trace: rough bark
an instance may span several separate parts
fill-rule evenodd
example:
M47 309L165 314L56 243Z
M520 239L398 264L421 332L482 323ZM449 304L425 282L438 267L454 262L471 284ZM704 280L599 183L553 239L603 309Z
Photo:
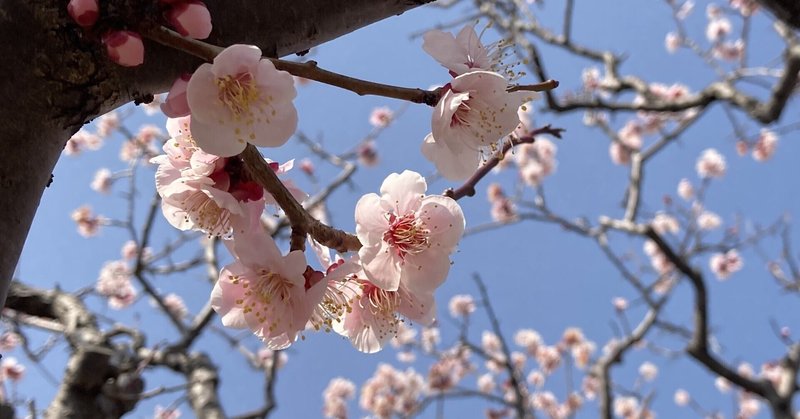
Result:
M85 32L69 20L64 0L0 0L0 53L5 59L0 62L0 107L3 117L0 127L0 229L4 239L0 243L0 302L4 302L10 281L41 196L51 178L51 172L67 140L84 123L101 114L130 101L145 101L154 93L165 91L180 72L189 71L198 64L196 60L164 47L146 42L146 65L132 69L115 66L106 57L97 39L101 31L111 26L140 25L158 13L156 0L112 0L101 2L103 20L94 31ZM300 52L379 20L401 13L432 0L207 0L215 28L209 41L224 45L243 42L259 45L265 53L277 56ZM53 187L72 187L56 178Z

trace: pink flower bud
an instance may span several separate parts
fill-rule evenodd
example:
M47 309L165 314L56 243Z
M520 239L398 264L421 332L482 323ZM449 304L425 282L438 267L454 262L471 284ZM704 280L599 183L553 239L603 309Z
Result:
M190 114L190 110L186 94L188 83L191 77L190 73L185 73L178 77L174 82L168 93L166 100L160 106L163 113L170 118L177 118L189 115Z
M199 1L191 1L175 5L167 14L167 18L172 26L182 35L197 39L205 39L211 34L212 26L210 14L205 4Z
M87 28L93 26L96 22L99 16L99 9L98 0L70 0L70 1L67 7L68 12L75 22L82 27Z
M300 163L300 169L308 175L313 177L315 170L314 164L308 159L303 159Z
M110 31L103 36L102 40L106 47L110 59L121 66L130 67L141 65L144 60L144 46L140 35L134 32L128 31Z

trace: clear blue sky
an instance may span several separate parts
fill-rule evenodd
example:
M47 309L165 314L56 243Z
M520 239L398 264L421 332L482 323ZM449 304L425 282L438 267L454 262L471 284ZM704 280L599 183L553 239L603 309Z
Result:
M452 294L477 293L470 276L478 272L485 280L507 337L522 327L537 329L549 345L557 342L566 327L577 326L600 347L614 334L610 326L614 315L610 300L617 295L635 300L635 294L589 240L562 232L556 227L530 222L465 238L461 244L448 280L437 293L444 343L455 337L446 307ZM705 148L715 147L728 159L728 174L709 189L707 206L729 223L740 216L745 226L769 224L785 213L800 214L798 133L783 134L776 156L765 165L736 155L730 125L717 105L706 117L653 161L646 174L643 210L648 214L663 209L662 196L673 195L681 177L697 180L693 164ZM106 227L98 237L83 240L77 233L69 212L85 203L108 217L124 217L121 182L110 197L100 196L88 188L95 171L102 166L118 171L126 167L117 157L122 138L116 134L100 151L61 159L54 173L55 181L45 193L18 269L18 277L41 288L58 284L67 291L93 286L103 262L117 259L127 232ZM686 50L670 56L663 48L664 35L673 28L667 6L658 2L619 0L615 2L577 2L573 36L577 41L629 55L622 72L642 75L649 81L669 84L680 81L697 90L715 75ZM744 269L722 284L707 272L708 257L693 261L707 273L713 329L722 346L724 360L746 360L757 366L781 356L784 349L769 327L769 318L800 332L797 294L781 294L765 270L765 261L752 248L744 251ZM421 50L421 40L408 35L463 16L462 12L423 7L343 37L314 51L314 58L325 68L353 76L405 86L425 88L446 82L447 72ZM619 217L628 170L610 163L607 137L581 125L581 114L562 116L537 112L534 121L568 129L563 140L558 142L558 170L544 183L550 207L568 217L587 216L593 223L601 213ZM289 364L278 373L276 418L320 417L322 405L321 393L331 378L343 375L361 386L380 362L397 363L392 349L373 355L360 354L337 335L309 334L289 350ZM353 209L358 196L377 191L385 176L408 168L430 176L434 169L418 152L423 137L430 131L430 108L411 104L399 121L384 132L377 143L382 164L375 168L359 168L353 185L336 191L329 204L336 227L353 230ZM371 131L368 115L375 106L404 107L399 101L357 95L314 83L297 89L301 130L335 152L348 149ZM632 387L638 366L647 358L660 367L652 406L661 418L682 417L690 411L675 407L672 397L676 388L686 388L702 405L731 417L732 396L719 396L708 373L685 357L669 361L639 349L614 370L613 377L621 386ZM221 367L221 395L229 415L260 406L263 381L216 337L206 337L199 343ZM108 310L98 298L88 298L91 306L130 325L147 326L149 344L174 338L175 330L164 320L161 330L149 327L154 318L146 299L119 313ZM194 312L207 301L209 289L200 270L156 279L159 289L179 293ZM562 82L561 93L579 89L581 69L590 64L543 47L546 65L552 77ZM461 201L469 228L490 221L484 186L496 180L512 191L514 173L491 174L474 198ZM765 62L778 56L779 48L761 16L751 31L758 48L751 50L751 62ZM20 394L37 397L38 407L50 402L55 390L30 364L29 373L20 386ZM665 315L672 322L689 325L691 294L688 285L681 283ZM299 159L310 154L299 142L292 141L283 149L262 151L273 160ZM145 208L153 191L151 170L140 170L138 205ZM631 252L645 262L640 242L614 235L612 245L621 253ZM705 2L701 2L687 22L697 39L704 39ZM66 353L63 342L43 364L57 376L63 371ZM540 18L552 27L560 27L561 8L558 2L548 2ZM446 417L474 417L474 403L451 401ZM170 404L172 395L141 403L131 417L150 417L155 403ZM158 222L153 243L162 245L174 232L162 219ZM558 371L547 387L564 400L563 371ZM167 373L150 376L146 388L180 381ZM767 239L759 249L770 258L778 257L778 242ZM779 126L797 121L798 106L790 104ZM337 170L314 158L321 179L334 175ZM488 322L479 312L472 327L477 340ZM313 193L314 189L297 170L289 176ZM440 192L453 184L441 180L429 183L431 191ZM596 417L597 403L590 403L578 417ZM164 126L162 117L137 117L133 120ZM642 307L634 305L628 320L636 323L643 313ZM353 417L362 416L356 401L350 405ZM681 348L675 340L661 339L668 348ZM429 362L424 361L415 366L424 376ZM468 376L464 384L472 386L477 375ZM183 404L184 417L192 417L187 404ZM618 129L626 119L622 115L614 124ZM489 30L483 40L497 39ZM757 126L749 124L749 133L757 133ZM791 235L800 243L797 229Z

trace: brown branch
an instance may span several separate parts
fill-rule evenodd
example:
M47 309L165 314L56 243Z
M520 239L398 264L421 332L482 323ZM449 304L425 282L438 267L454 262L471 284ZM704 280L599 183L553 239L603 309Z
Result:
M532 130L529 134L518 139L512 137L503 145L502 149L480 166L472 176L461 186L455 189L450 188L444 191L443 195L451 198L457 200L467 196L474 196L476 192L475 187L481 179L482 179L505 158L505 154L515 146L520 144L533 143L536 135L548 134L560 139L562 134L565 130L561 128L553 128L548 124L543 127Z
M360 249L361 244L357 237L353 235L326 225L312 217L300 203L298 203L263 158L255 146L249 144L241 155L244 166L253 179L269 193L270 193L286 214L293 232L293 237L302 235L304 241L306 232L318 242L341 253Z

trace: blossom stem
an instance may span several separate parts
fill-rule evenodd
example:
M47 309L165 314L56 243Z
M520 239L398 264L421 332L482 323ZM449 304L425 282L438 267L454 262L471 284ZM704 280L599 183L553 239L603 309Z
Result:
M272 62L278 70L283 70L295 76L316 81L351 91L361 96L372 95L387 97L423 104L433 107L437 104L441 95L441 89L429 90L402 87L372 82L343 75L320 68L314 60L301 63L268 57L264 57ZM158 43L190 54L210 62L224 49L220 47L204 42L184 37L177 33L162 26L146 27L140 29L142 35Z
M519 138L513 138L503 144L502 148L497 152L475 171L473 175L461 186L455 189L449 188L444 191L443 195L451 198L457 200L467 196L471 197L475 195L475 185L482 179L505 158L505 154L515 146L520 144L529 143L534 143L536 135L549 134L557 138L561 138L561 133L565 130L561 128L552 128L549 124L540 128L534 129L526 136Z
M295 199L263 158L255 146L249 144L240 156L247 171L253 179L271 195L286 214L292 229L292 249L301 249L299 242L305 240L306 234L310 234L316 241L341 253L358 250L362 245L356 236L323 224L308 213L304 207Z

